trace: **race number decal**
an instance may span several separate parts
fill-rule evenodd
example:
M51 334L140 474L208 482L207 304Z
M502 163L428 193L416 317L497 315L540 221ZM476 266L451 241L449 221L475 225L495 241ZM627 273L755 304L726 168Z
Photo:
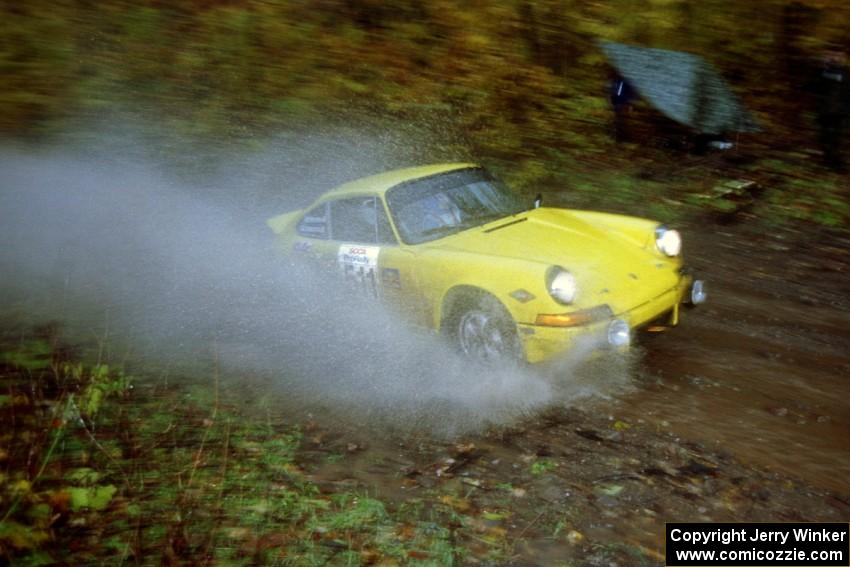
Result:
M378 259L381 247L355 244L342 244L338 252L338 263L346 281L363 290L370 295L377 297L380 293L377 279Z

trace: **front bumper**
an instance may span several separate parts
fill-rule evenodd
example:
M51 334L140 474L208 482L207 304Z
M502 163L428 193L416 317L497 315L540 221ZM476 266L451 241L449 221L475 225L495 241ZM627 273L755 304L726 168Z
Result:
M615 313L612 318L580 326L562 328L528 324L519 324L518 329L527 361L531 363L542 362L578 347L593 350L603 348L614 348L609 343L609 330L613 321L622 320L627 324L632 334L648 323L658 321L664 316L664 326L675 326L679 320L680 305L684 302L695 305L705 301L704 284L688 275L683 275L677 285L625 312Z

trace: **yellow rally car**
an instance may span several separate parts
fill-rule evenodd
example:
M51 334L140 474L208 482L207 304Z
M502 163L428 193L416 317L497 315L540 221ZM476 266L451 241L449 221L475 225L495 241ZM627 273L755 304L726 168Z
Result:
M601 337L603 344L626 348L635 329L651 326L658 330L678 323L680 303L701 304L705 299L704 282L692 279L682 268L680 234L653 221L614 214L542 207L539 202L526 203L475 164L442 164L391 171L347 183L327 193L306 209L283 214L267 221L285 253L318 259L428 328L439 331L470 357L485 362L520 358L536 364L568 350L580 336Z

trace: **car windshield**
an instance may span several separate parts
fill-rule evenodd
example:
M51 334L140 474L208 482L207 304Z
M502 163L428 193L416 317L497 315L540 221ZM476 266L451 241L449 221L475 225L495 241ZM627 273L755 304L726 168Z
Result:
M387 192L387 203L401 238L406 244L416 244L432 240L494 220L521 212L527 208L513 192L480 168L469 168L419 179L396 186Z

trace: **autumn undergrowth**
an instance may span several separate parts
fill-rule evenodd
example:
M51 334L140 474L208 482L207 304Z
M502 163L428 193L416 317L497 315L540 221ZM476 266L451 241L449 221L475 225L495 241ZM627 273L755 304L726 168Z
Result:
M20 565L79 564L172 564L188 561L221 565L263 564L268 565L446 565L459 562L467 551L454 534L463 523L449 504L414 501L393 508L357 486L342 490L319 489L298 459L302 434L298 425L273 418L267 408L244 409L223 396L215 366L206 380L191 382L168 377L133 376L103 362L78 360L76 353L62 345L55 330L45 329L13 337L5 336L0 344L0 531L0 560Z
M531 199L542 191L544 204L573 208L599 210L649 218L669 223L717 223L742 222L770 226L807 226L840 232L850 225L850 183L846 174L832 171L822 166L817 151L781 151L758 147L697 155L680 150L648 148L633 144L621 145L610 143L605 152L570 153L552 150L538 157L487 164L503 179Z

